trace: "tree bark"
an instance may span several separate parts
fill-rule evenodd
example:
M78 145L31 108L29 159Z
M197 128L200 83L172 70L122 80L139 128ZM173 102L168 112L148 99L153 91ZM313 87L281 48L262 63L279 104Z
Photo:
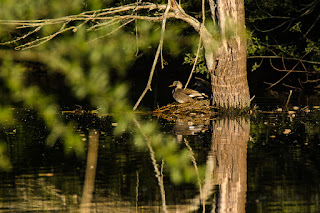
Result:
M224 108L244 108L249 107L250 103L249 87L248 86L246 64L246 48L245 25L245 19L244 0L217 0L216 4L211 0L210 1L211 12L216 11L211 15L216 16L220 31L220 45L215 55L215 58L206 58L208 68L211 78L213 97L213 105ZM211 51L210 48L205 46L206 51Z
M214 23L219 25L220 32L220 39L215 39L201 22L185 13L185 11L177 4L175 0L171 0L174 13L168 16L183 20L192 26L199 33L204 43L206 65L210 74L213 94L212 101L213 105L222 108L230 109L231 108L238 108L242 109L250 106L250 102L249 88L248 86L246 64L246 47L245 24L245 19L244 0L209 0L210 10Z

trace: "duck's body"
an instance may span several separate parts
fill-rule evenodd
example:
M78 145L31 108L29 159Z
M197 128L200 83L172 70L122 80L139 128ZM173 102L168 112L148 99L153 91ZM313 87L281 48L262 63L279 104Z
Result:
M174 98L177 102L182 103L193 102L195 99L200 98L204 98L204 94L199 93L198 91L186 88L187 89L183 89L183 86L181 82L179 81L174 81L172 85L168 86L171 87L176 87L172 92Z

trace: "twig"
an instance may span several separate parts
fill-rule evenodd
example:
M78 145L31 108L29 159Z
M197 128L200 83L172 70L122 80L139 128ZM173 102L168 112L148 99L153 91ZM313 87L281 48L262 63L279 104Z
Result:
M255 97L255 95L253 95L253 96L250 100L251 103L252 101Z
M302 60L304 59L296 58L285 57L274 55L276 56L248 56L247 59L263 58L276 59L280 59L280 58L282 59L283 58L287 60L293 60L300 61L305 63L316 64L320 64L320 62L316 61Z
M133 110L136 110L146 93L150 88L151 91L151 84L154 72L161 50L163 43L164 38L165 28L166 23L167 15L171 7L171 1L169 0L167 6L163 15L162 26L161 35L159 43L155 57L153 63L148 80L147 85L133 108Z
M195 68L197 63L200 51L201 41L202 40L200 35L198 46L196 57L191 71L189 76L188 80L185 85L185 87L186 89L190 81Z
M64 23L59 30L55 33L48 36L43 37L27 43L19 46L15 47L16 50L24 50L32 48L40 45L52 39L56 36L64 32L71 30L75 28L74 26L66 28L65 28L67 24L68 23Z
M97 37L89 41L89 43L94 41L98 39L100 39L109 35L117 31L126 25L134 21L136 19L132 19L128 21L118 27L110 32L102 36Z
M88 28L87 27L87 31L90 31L99 27L106 26L111 26L120 22L122 20L118 19L114 19L116 18L106 21L108 22L98 23L96 24Z
M316 83L320 81L320 79L310 80L309 79L306 81L301 83Z
M292 94L292 90L290 90L290 92L285 106L287 108Z
M300 91L303 89L296 87L283 83L282 84L283 86L293 89Z
M155 14L151 17L149 16L145 16L133 15L133 11L144 10L150 10L148 11L156 10L158 11L166 9L166 5L161 5L150 3L144 3L138 2L136 3L127 5L113 8L108 8L100 10L89 11L81 13L77 15L72 15L54 19L28 20L0 20L0 25L14 25L18 29L33 28L37 28L32 30L24 35L13 40L1 43L1 45L5 45L13 43L22 39L28 38L31 35L40 30L45 26L49 25L53 25L62 24L61 29L55 33L26 43L15 48L17 50L22 50L32 48L40 45L50 40L56 36L62 33L72 30L75 32L80 28L90 21L91 22L95 21L92 26L87 29L87 31L107 25L108 26L110 22L105 23L101 24L101 21L111 20L111 23L116 20L130 20L137 19L155 21L160 21L164 18ZM131 10L131 14L127 15L121 13L130 12ZM72 22L76 26L67 26ZM80 21L82 23L77 23Z
M0 43L0 45L5 45L13 43L23 39L36 32L40 30L43 26L44 25L41 25L39 26L33 30L22 36L10 41L2 43Z
M25 28L30 27L39 26L42 24L47 25L52 24L56 24L73 21L84 21L88 19L95 19L99 20L104 19L109 15L113 15L117 13L120 13L129 11L134 10L134 11L141 10L149 10L149 11L157 9L158 10L164 10L166 7L166 5L162 5L151 3L133 3L135 4L130 4L128 5L111 8L102 9L89 11L84 12L77 15L72 15L54 19L29 20L0 20L0 25L16 25Z
M73 28L73 32L75 32L84 25L90 21L93 21L96 16L96 12L92 15L95 17L89 18L80 24L74 29Z
M289 73L287 73L281 78L276 82L270 85L267 89L269 89L276 85L289 75L298 65L300 62L300 61L297 63L296 64L292 69L287 72ZM271 59L270 60L271 62Z
M201 34L200 32L200 36L198 46L196 57L191 71L188 79L186 83L184 88L188 88L187 87L190 81L194 70L197 63L200 51L201 41L202 41ZM206 1L202 0L202 19L201 27L202 29L202 25L203 27L205 23L205 2ZM200 31L201 33L201 30Z

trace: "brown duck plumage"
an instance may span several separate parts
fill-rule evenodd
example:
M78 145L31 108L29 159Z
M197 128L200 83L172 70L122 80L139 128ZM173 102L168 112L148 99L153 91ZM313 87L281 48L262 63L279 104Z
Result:
M183 86L181 82L179 81L174 81L172 85L168 86L171 87L176 87L172 92L173 96L176 101L180 103L193 102L195 98L204 98L204 94L199 93L198 91L186 88L187 89L183 89Z

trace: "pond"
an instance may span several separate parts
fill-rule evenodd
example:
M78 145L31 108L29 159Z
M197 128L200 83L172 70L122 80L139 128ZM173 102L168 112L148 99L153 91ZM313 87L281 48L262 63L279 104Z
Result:
M20 122L13 126L2 126L1 133L2 146L12 165L11 171L0 171L0 212L83 212L250 212L254 213L265 212L319 212L320 206L320 130L319 119L320 111L317 100L313 105L304 106L294 105L276 109L276 105L260 106L270 111L257 111L246 117L214 118L205 123L179 120L175 122L169 121L150 115L144 115L144 119L157 121L161 126L162 133L174 136L179 147L189 150L189 160L199 173L203 172L202 179L194 183L174 183L165 164L158 160L156 167L153 156L157 150L149 145L143 148L137 147L132 140L129 133L116 136L111 132L115 124L110 117L99 117L91 115L62 114L67 119L78 121L76 128L86 146L86 155L81 157L73 154L65 154L62 140L51 146L46 145L45 141L48 131L35 112L24 109L14 109ZM92 203L89 208L87 203ZM163 173L163 179L159 178Z

